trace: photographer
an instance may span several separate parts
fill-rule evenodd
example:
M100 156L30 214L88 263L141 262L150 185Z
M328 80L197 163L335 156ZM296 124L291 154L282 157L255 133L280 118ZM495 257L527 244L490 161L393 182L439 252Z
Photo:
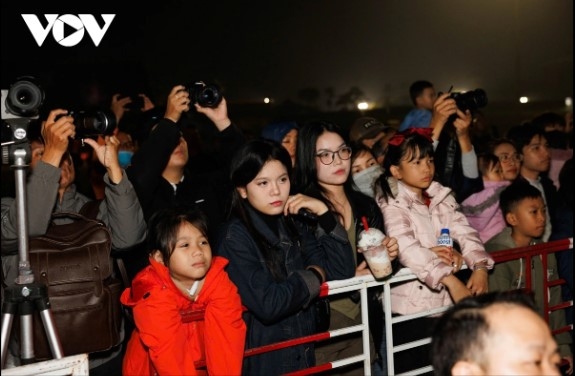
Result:
M131 165L126 171L134 185L146 219L150 218L159 209L186 204L197 207L207 215L210 226L210 238L217 236L218 228L225 218L226 203L231 195L231 187L229 180L227 167L233 153L244 141L244 136L238 127L232 124L228 116L226 101L223 97L211 107L203 107L196 103L185 86L177 84L169 93L164 117L152 128L149 135L132 157ZM226 161L223 168L214 165L209 173L196 174L188 166L190 152L180 124L183 113L190 111L192 104L198 113L204 113L219 131L216 140L220 147L220 158ZM124 256L131 259L125 263L132 278L147 262L146 253L135 250Z
M78 212L90 199L77 192L74 182L75 170L68 150L69 138L75 136L74 118L66 115L67 110L57 109L50 112L47 119L42 126L42 138L30 141L31 151L30 172L27 182L27 213L29 237L43 235L48 227L53 212ZM132 185L118 163L118 151L119 141L113 136L106 136L104 145L100 145L90 138L84 141L93 148L99 160L106 168L107 172L105 177L106 187L105 199L100 203L97 219L101 220L110 228L112 235L112 244L114 248L126 248L144 240L146 230L143 213ZM15 199L11 197L3 197L1 201L2 235L1 240L4 277L7 283L12 284L18 272L17 267L17 211ZM4 256L13 258L14 263L7 263Z
M42 235L46 232L53 213L67 212L78 213L90 199L78 192L74 183L75 171L71 156L68 151L69 141L77 134L73 116L67 116L67 110L57 109L50 112L42 127L41 138L30 140L31 152L30 171L26 185L28 230L30 237ZM105 144L101 145L91 139L85 139L85 143L90 145L107 171L104 179L106 183L105 199L99 203L97 218L105 223L111 230L112 248L126 248L145 240L146 226L141 208L133 187L118 162L118 154L119 140L113 136L105 136ZM18 219L17 204L13 197L2 197L1 202L2 234L1 241L4 284L12 285L18 275L18 249L17 242L18 232L17 225ZM90 354L90 364L91 368L108 361L117 355L118 349L94 357ZM68 219L58 219L54 222L65 221Z
M470 109L461 110L451 93L444 93L439 95L434 103L431 122L429 127L433 129L432 137L434 142L436 171L436 179L442 184L451 188L455 195L456 200L460 203L472 194L480 191L484 188L482 179L478 172L477 157L471 141L470 128L472 121L472 117Z

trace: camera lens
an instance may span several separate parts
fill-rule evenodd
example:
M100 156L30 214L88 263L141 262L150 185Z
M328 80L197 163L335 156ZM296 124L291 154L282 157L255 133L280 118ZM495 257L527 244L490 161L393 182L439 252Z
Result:
M222 100L221 92L218 86L214 84L207 85L202 81L197 81L192 84L186 85L188 91L189 91L191 100L196 103L202 107L207 107L214 108L218 106Z
M6 100L6 106L7 110L16 115L28 117L37 115L44 100L44 92L39 85L38 85L31 79L23 79L16 82L10 87Z
M116 126L115 116L111 113L104 111L79 111L69 113L74 119L74 124L76 128L76 135L79 137L83 137L99 135L108 135L112 134Z
M473 112L481 108L486 106L488 101L486 91L479 88L474 90L462 93L456 93L458 92L451 93L450 98L454 99L458 108L463 111L469 110Z

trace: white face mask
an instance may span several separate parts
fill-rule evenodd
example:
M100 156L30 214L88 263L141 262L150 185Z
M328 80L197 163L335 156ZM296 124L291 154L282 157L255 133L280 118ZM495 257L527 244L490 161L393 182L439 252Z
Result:
M374 188L374 183L377 178L384 172L383 168L379 165L374 165L359 172L353 175L353 180L355 184L361 192L373 198L375 197Z

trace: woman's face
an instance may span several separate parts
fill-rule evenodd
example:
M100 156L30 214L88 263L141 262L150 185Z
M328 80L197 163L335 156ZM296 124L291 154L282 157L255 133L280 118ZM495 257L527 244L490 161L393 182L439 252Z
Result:
M370 152L363 150L365 151L360 151L358 155L355 155L355 159L353 160L351 168L352 174L358 173L364 170L377 164L377 162L374 157Z
M283 147L287 150L292 160L292 166L295 165L295 160L296 150L298 131L297 129L292 129L283 138L281 143Z
M290 181L286 167L280 162L276 160L266 162L256 177L245 187L236 188L243 199L247 199L250 204L257 210L262 213L268 215L278 215L282 213L290 191Z
M341 137L336 133L325 131L318 139L316 143L316 161L317 177L319 184L323 186L336 185L343 185L348 178L351 168L351 153L349 147ZM325 164L326 161L331 163Z
M520 156L517 152L516 148L511 144L507 143L503 143L494 148L493 154L499 158L503 175L506 180L513 181L518 175L520 170L521 160Z

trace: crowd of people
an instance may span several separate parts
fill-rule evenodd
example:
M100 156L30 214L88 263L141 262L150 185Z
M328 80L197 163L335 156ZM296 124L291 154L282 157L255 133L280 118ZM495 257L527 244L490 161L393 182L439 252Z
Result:
M450 93L437 94L430 81L417 81L409 88L414 107L397 129L371 117L360 117L351 125L320 120L272 122L263 128L260 137L250 139L229 117L226 99L207 107L194 102L184 85L173 86L161 114L148 97L141 93L141 109L129 106L135 98L114 96L109 107L118 123L112 133L81 139L93 150L79 153L74 118L64 109L52 109L38 124L37 136L30 138L31 158L26 184L29 236L43 235L54 212L78 212L87 201L98 200L98 216L111 230L114 256L122 259L129 277L120 301L131 313L125 317L125 342L104 356L90 353L91 374L160 374L268 375L288 373L363 353L361 333L244 357L245 350L362 323L359 294L352 292L325 299L319 298L321 283L372 274L357 244L364 226L381 230L394 271L407 266L418 279L391 288L391 314L404 315L455 305L445 314L404 322L394 335L400 343L432 335L432 344L395 355L395 369L398 373L431 363L438 375L489 374L494 371L519 369L495 363L494 357L502 355L491 347L524 340L505 337L507 342L498 342L484 333L491 332L504 336L498 328L516 320L517 328L531 327L545 334L544 351L528 355L529 361L543 365L527 370L525 374L559 374L558 362L563 361L565 374L573 374L572 331L551 335L551 331L572 323L572 311L553 311L549 323L543 322L542 277L567 280L567 285L550 287L550 303L572 299L573 279L572 249L548 255L545 271L539 258L531 266L517 260L496 264L489 253L573 236L573 189L572 120L546 113L527 123L512 127L504 137L478 137L473 127L479 114L474 109L461 108ZM18 211L14 197L2 194L2 258L3 286L13 284L18 275ZM387 349L381 288L369 288L370 348L373 375L387 375ZM205 117L216 130L210 154L198 152L198 140L185 125L189 111ZM526 267L532 267L534 299L511 297L507 292L524 288ZM362 362L331 371L343 375L364 375ZM443 229L448 227L454 246L437 245L437 239ZM532 352L524 346L509 345L504 357L515 361L514 352ZM204 312L202 321L185 320L191 312ZM18 365L18 348L9 347L13 365ZM92 190L91 194L79 192L80 183ZM126 123L139 120L137 133ZM131 118L130 111L148 115ZM474 331L470 337L463 327Z

